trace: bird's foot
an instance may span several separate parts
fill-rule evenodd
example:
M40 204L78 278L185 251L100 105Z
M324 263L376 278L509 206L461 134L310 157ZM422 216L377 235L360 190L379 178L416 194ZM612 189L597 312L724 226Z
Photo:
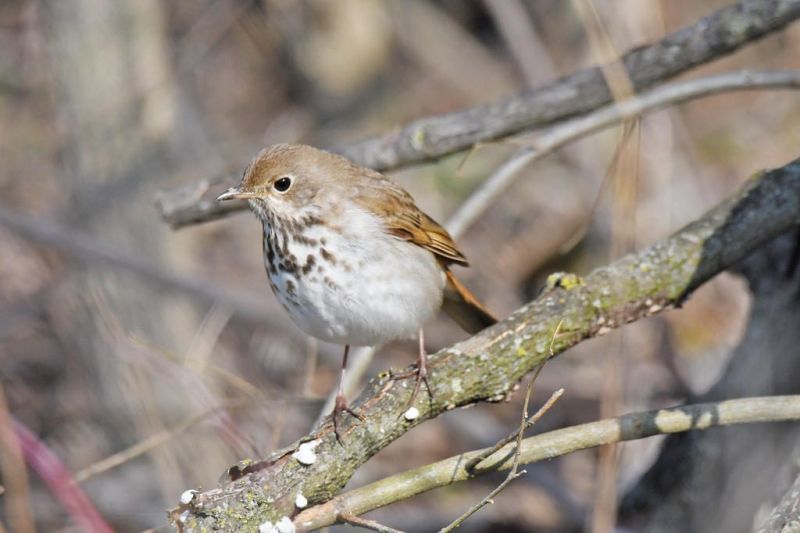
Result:
M428 371L426 358L420 358L415 369L394 376L395 379L406 379L411 377L415 377L415 385L412 394L403 410L403 414L414 404L421 388L422 383L424 383L430 399L434 399L434 394L428 378Z
M348 406L345 397L341 394L336 396L334 408L331 414L332 421L336 438L340 445L342 445L342 434L340 430L340 426L341 422L340 417L345 413L347 413L361 421L363 421L363 416Z

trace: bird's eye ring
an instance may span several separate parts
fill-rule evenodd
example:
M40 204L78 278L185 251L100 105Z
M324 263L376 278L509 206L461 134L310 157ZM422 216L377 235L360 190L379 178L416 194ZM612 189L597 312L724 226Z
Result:
M273 184L273 188L277 191L281 193L288 191L292 184L292 179L288 176L283 176L275 181Z

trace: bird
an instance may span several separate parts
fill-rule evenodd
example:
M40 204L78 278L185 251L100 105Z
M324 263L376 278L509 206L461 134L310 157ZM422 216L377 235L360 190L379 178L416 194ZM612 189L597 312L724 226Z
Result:
M419 344L415 387L408 404L413 404L423 382L429 395L433 396L428 379L427 355L424 345L423 324L442 309L466 331L473 334L497 322L492 313L452 274L452 265L469 266L467 261L446 229L418 208L412 196L390 178L374 170L359 165L338 154L300 144L276 144L262 149L245 169L240 184L219 195L217 201L246 200L263 227L263 260L272 290L297 327L312 337L344 347L336 399L331 416L336 437L340 440L340 418L345 412L361 420L362 416L348 406L342 389L350 346L375 346L394 340L418 338Z

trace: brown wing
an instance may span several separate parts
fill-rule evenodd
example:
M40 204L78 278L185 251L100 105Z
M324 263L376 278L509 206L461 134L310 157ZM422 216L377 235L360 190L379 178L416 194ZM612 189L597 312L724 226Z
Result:
M396 184L381 174L373 171L365 170L365 180L360 184L355 200L363 207L380 217L389 232L399 238L413 243L433 253L443 266L447 279L442 307L462 328L471 333L475 333L495 323L496 319L491 314L466 287L461 284L448 268L450 264L468 265L467 260L458 249L449 233L435 221L417 208L411 196Z
M409 241L431 252L438 257L447 265L452 263L468 266L467 260L459 250L448 232L416 206L411 195L380 173L368 171L365 186L359 189L356 201L365 208L377 215L384 221L387 231L398 238Z

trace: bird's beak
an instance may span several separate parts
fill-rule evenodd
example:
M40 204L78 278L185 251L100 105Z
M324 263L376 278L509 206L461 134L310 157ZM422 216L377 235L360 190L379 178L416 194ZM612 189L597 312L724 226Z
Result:
M236 187L232 187L217 197L215 201L224 201L236 199L245 199L252 198L256 197L256 194L252 192L242 190Z

